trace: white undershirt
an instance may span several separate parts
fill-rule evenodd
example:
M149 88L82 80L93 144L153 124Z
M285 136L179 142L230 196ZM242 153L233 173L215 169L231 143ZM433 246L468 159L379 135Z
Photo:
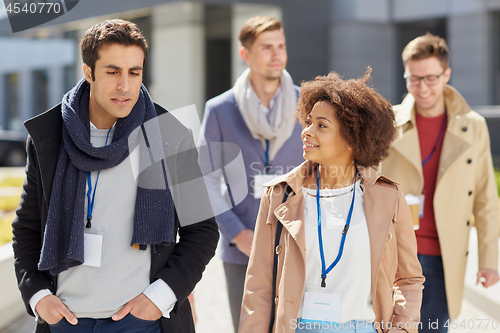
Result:
M269 106L269 108L265 107L259 99L259 107L266 116L267 117L269 117L269 114L272 109L273 109L277 99L281 91L281 85L277 90L274 95L270 101Z
M318 239L318 228L316 191L303 187L305 214L306 262L306 276L305 291L314 292L341 293L341 301L340 322L347 322L351 320L363 320L372 323L375 319L372 302L371 291L370 241L365 216L362 185L360 179L356 184L356 195L350 227L346 237L343 254L336 266L327 274L326 283L326 288L321 288L321 275L322 269ZM353 185L344 188L320 190L322 236L326 269L334 261L338 254L342 234L352 200L352 193ZM302 300L298 318L302 317L303 300Z

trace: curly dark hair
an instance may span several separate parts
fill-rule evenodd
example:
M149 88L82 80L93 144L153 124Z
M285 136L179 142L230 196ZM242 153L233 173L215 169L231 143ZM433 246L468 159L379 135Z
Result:
M352 149L354 156L354 162L358 165L366 167L378 165L380 161L387 157L389 148L396 135L395 116L390 102L366 84L370 78L372 68L368 67L365 76L359 79L343 80L337 73L332 72L326 76L318 76L313 81L302 82L295 116L304 127L306 118L311 112L315 104L320 101L326 101L335 106L335 116L340 126L340 134Z

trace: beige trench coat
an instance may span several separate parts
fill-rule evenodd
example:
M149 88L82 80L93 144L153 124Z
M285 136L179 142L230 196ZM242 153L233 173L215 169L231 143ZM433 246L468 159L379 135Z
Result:
M305 253L304 202L302 190L303 180L313 167L309 162L304 162L301 166L269 183L261 202L260 210L257 218L253 248L250 258L246 277L239 333L264 333L268 331L271 310L275 308L276 314L274 332L285 333L294 332L293 322L297 317L303 294L306 275ZM398 323L409 332L417 332L417 325L420 315L421 298L424 278L416 254L416 243L409 209L402 193L394 182L381 175L375 169L358 167L364 187L364 205L370 241L371 259L371 290L376 321L382 329L378 332L386 332L389 326L396 327ZM283 223L278 264L276 306L272 300L272 270L275 232L278 219ZM286 183L290 185L294 193L282 204Z
M493 170L488 129L484 118L472 110L457 90L447 84L444 91L448 122L444 138L440 159L435 193L433 201L436 224L443 262L447 299L450 318L456 318L459 314L462 301L471 217L474 213L479 243L479 268L497 269L498 261L499 214L497 187ZM415 120L414 98L410 93L400 105L394 107L398 129L398 137L389 152L389 157L381 164L381 172L400 183L402 191L406 194L420 195L423 189L423 176L419 140Z

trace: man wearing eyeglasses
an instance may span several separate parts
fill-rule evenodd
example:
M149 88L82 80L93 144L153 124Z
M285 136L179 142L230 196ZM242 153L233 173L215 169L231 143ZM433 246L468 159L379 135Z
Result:
M498 282L498 253L499 219L498 194L493 169L488 129L484 118L472 110L458 91L449 85L451 70L448 66L449 53L445 40L428 33L411 41L405 48L402 54L408 94L401 104L394 107L398 129L398 136L381 167L384 174L400 183L404 193L420 196L420 223L416 233L418 255L425 278L421 315L421 332L446 332L451 320L459 315L463 295L464 279L468 249L469 232L473 222L471 218L474 214L478 238L479 270L477 274L477 283L481 283L486 288Z

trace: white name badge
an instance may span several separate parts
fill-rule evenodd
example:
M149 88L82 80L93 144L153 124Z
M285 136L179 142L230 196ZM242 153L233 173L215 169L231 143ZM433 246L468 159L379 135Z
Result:
M262 196L264 192L264 184L265 184L270 181L279 176L280 175L272 174L259 174L254 176L254 182L253 195L255 199L260 199Z
M302 316L302 320L306 322L308 321L321 322L326 321L340 323L341 297L341 293L327 293L309 292L305 292L304 299L304 303Z
M424 213L424 205L425 195L423 194L420 195L419 213L419 217L422 218Z
M102 246L103 242L103 235L88 234L84 234L84 261L83 265L96 267L100 267L101 265Z

